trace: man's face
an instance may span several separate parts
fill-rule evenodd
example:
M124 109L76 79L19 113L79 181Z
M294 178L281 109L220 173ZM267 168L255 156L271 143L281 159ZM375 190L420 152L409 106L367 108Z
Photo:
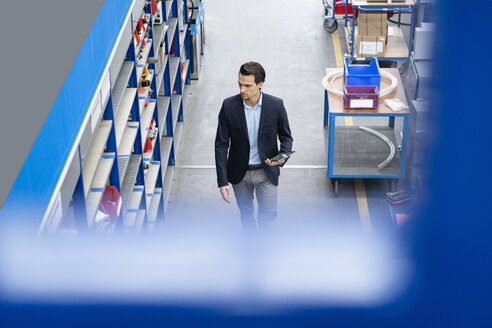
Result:
M254 75L245 75L239 74L238 81L239 86L242 99L244 100L248 100L253 99L257 97L259 97L261 86L262 88L263 82L256 84Z

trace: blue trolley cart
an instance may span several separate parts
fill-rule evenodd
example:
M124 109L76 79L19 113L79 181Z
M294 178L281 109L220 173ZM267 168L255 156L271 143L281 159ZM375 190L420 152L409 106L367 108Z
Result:
M390 180L392 190L396 185L397 180L405 177L405 163L407 147L407 138L409 115L409 110L405 109L395 112L383 103L386 98L397 98L407 104L398 69L394 68L381 69L393 74L398 80L396 89L385 97L380 99L377 109L345 109L342 97L325 90L324 105L324 126L328 126L328 156L327 175L331 180L335 196L339 194L341 178L386 178ZM361 117L361 116L374 118L378 126L366 126L381 133L393 142L396 150L393 158L386 167L379 169L378 165L388 157L389 147L384 141L377 137L372 135L356 126L336 126L335 122L337 117ZM402 120L402 125L401 133L395 129L395 119ZM344 80L340 78L335 81L335 87L342 90ZM381 125L381 120L384 116L388 118L388 124ZM386 79L381 79L381 90L387 85ZM328 73L336 68L328 68Z

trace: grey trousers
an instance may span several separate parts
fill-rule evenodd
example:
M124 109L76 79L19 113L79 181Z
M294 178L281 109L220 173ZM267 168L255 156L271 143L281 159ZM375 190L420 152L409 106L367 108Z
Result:
M269 232L273 231L274 225L274 221L277 215L277 187L271 183L263 169L247 171L242 181L237 184L232 184L237 204L240 211L241 222L245 232L256 232L258 227L261 232ZM256 222L254 212L254 196L255 192L258 205L258 226Z

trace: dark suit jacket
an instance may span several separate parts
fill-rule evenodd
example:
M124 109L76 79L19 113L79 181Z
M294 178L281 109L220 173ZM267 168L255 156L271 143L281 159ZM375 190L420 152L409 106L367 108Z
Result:
M239 183L245 175L248 165L250 148L243 102L240 94L224 99L218 118L218 125L215 143L215 155L218 187L228 185L228 182L235 184ZM291 151L293 141L285 108L282 99L263 93L261 112L258 135L258 149L260 158L267 176L272 183L277 186L280 173L279 165L271 167L264 163L267 158L271 158L279 153L277 137L280 141L280 151L284 152Z

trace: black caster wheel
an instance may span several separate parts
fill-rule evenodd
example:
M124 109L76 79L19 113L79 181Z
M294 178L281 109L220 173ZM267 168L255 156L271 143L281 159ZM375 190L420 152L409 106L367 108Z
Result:
M341 184L340 179L331 179L331 181L334 193L334 195L336 198L339 194Z
M324 27L327 32L332 33L336 31L338 27L338 23L336 20L326 19L325 19L324 23Z

